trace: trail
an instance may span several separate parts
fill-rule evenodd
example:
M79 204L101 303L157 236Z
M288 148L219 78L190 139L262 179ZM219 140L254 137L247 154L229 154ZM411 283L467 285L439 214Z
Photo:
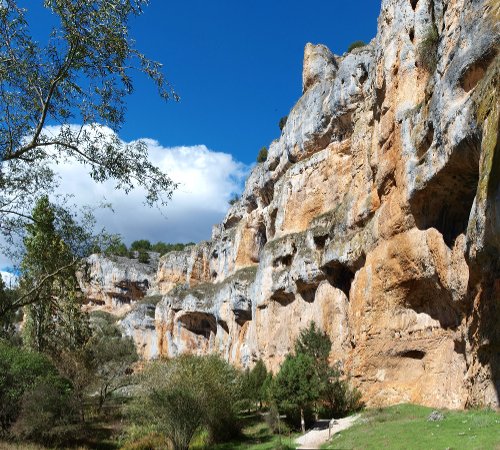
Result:
M302 436L296 439L295 442L299 444L298 449L319 449L329 438L329 420L319 420L315 426L315 427ZM356 415L336 420L331 429L330 437L337 433L346 429L353 425L355 421L360 417Z

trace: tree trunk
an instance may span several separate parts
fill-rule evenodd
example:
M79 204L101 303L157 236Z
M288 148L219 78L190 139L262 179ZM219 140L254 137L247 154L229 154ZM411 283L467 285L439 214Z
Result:
M303 408L300 409L301 419L301 427L302 433L305 433L305 426L304 413Z

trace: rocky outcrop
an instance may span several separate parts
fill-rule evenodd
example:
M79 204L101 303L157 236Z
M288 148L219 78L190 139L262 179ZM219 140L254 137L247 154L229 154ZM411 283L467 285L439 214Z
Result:
M333 340L331 356L360 388L369 406L408 401L439 407L457 408L477 404L499 406L500 378L500 152L498 142L499 105L498 4L490 0L382 0L377 37L366 46L339 57L321 45L307 44L304 57L303 94L289 115L280 138L270 145L267 161L254 167L239 201L231 207L222 223L214 227L211 241L162 257L150 295L162 295L152 314L152 306L134 312L122 321L148 357L217 352L238 366L248 366L261 357L272 370L277 370L302 328L313 319ZM147 336L134 330L149 329Z
M132 304L142 299L155 282L159 257L157 253L149 252L150 261L146 264L138 262L138 260L117 256L107 256L103 254L95 254L86 259L78 275L79 283L87 301L86 309L103 309L120 315L130 310Z

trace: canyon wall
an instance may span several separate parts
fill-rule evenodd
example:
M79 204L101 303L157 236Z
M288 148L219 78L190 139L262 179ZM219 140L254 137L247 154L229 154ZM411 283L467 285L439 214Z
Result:
M305 48L302 95L292 110L280 137L270 144L267 160L253 168L239 201L231 207L222 223L214 227L211 240L161 258L147 294L121 321L125 333L133 336L144 358L171 357L187 352L199 354L218 353L237 366L247 367L260 358L276 372L300 332L313 319L333 341L331 357L361 390L368 406L408 402L451 408L479 405L499 406L500 378L500 151L498 143L499 105L499 4L492 0L382 0L377 36L367 45L337 57L324 46L307 44Z

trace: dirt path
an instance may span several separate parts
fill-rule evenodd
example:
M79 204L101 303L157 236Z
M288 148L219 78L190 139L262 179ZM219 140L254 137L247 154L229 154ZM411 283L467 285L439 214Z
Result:
M328 421L321 421L318 425L302 436L296 439L295 442L299 445L297 449L319 449L329 438L329 432ZM359 417L359 414L354 416L351 416L341 419L336 420L332 427L330 437L337 433L350 427Z

